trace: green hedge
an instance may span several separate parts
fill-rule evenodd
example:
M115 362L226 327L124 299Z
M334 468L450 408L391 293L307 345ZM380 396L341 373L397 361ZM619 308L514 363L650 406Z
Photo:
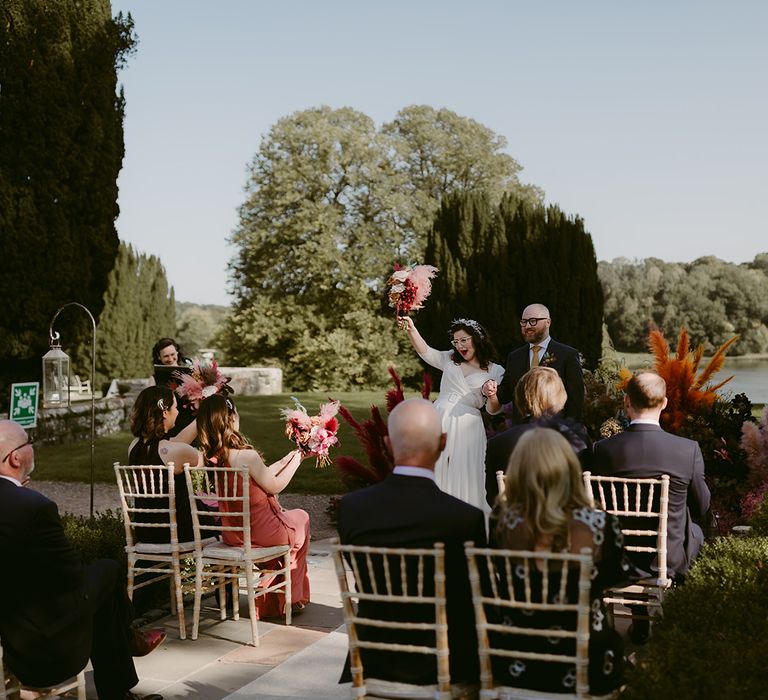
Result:
M75 548L82 554L85 563L98 559L115 559L121 564L123 569L127 571L127 561L125 551L125 530L121 514L108 511L95 514L92 518L65 513L61 518L66 536Z
M686 584L671 591L665 599L663 619L655 625L652 641L639 655L637 667L628 678L628 687L622 697L631 700L711 700L741 700L766 696L766 667L768 656L768 537L728 537L717 540L703 549L691 570Z

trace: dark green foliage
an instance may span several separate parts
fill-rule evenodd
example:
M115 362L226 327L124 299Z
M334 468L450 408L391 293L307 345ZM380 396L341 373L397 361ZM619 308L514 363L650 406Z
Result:
M3 273L0 277L0 297L9 311L0 317L0 382L34 379L39 373L40 357L47 349L48 325L57 308L68 301L80 301L98 317L104 304L102 299L119 244L114 224L118 214L116 182L124 154L122 123L124 108L122 93L117 93L116 70L134 44L131 18L112 18L109 0L4 0L0 14L0 246L3 257ZM90 323L84 314L62 314L61 330L71 348L90 336ZM7 398L5 389L0 388L0 402Z
M755 511L750 520L749 523L751 525L753 534L759 536L768 537L768 498L764 495L761 503Z
M175 338L180 345L185 356L190 357L198 356L200 348L215 347L214 339L223 326L223 322L228 311L228 307L217 305L203 305L185 302L176 302L176 333ZM217 358L220 365L227 361L219 351Z
M119 562L124 570L127 565L125 550L125 530L121 514L108 511L95 514L92 518L65 513L60 517L68 540L81 554L85 563L100 559L113 559Z
M419 326L427 341L438 347L445 347L450 320L460 316L475 318L489 330L503 363L507 353L522 343L517 321L526 304L544 303L551 311L553 338L580 349L589 367L595 367L601 355L602 327L602 295L592 241L580 218L567 216L556 207L533 205L510 196L495 208L482 193L452 195L444 199L428 241L425 262L439 267L440 273L434 282L429 313L419 318Z
M720 539L704 548L697 559L684 586L675 589L665 598L663 619L655 626L652 641L639 657L638 666L629 678L628 690L622 697L628 700L711 700L740 700L765 697L765 661L768 656L768 636L765 631L768 620L768 537L729 537Z
M137 253L132 247L121 242L116 263L109 276L109 286L104 296L105 305L99 321L97 349L97 386L102 381L117 378L147 377L152 374L151 348L159 338L165 336L173 337L175 330L175 306L173 290L168 285L164 268L158 257Z
M599 274L605 296L605 320L614 345L624 351L642 351L646 349L646 337L650 326L658 327L668 336L674 335L683 325L689 331L693 346L703 344L709 354L736 333L740 337L731 354L768 353L768 278L767 253L755 257L754 262L739 265L708 256L686 263L672 263L653 258L632 261L622 258L599 264Z

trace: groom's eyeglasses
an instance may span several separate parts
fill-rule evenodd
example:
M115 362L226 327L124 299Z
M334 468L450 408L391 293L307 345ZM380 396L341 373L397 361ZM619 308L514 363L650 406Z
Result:
M2 463L5 463L13 453L19 450L28 445L32 445L34 441L32 436L28 436L28 438L26 442L14 448L9 452L5 456L2 461Z
M468 337L456 339L451 341L451 345L455 348L466 345L473 339L468 336Z
M519 323L521 327L525 327L527 325L531 327L535 327L539 321L550 320L546 317L541 317L539 318L534 317L530 318L526 318L520 319Z

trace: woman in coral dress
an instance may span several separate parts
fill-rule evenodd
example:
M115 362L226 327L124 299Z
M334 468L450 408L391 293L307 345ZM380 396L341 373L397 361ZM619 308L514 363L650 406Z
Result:
M449 332L454 351L440 351L428 346L409 317L401 317L398 321L401 328L405 329L415 350L424 361L443 372L439 395L434 404L441 416L443 430L447 435L446 446L435 468L436 482L442 490L489 513L490 509L486 501L485 484L485 456L487 440L481 412L486 400L483 387L490 380L500 383L504 373L503 367L490 361L494 351L487 332L477 321L462 318L452 321Z
M265 547L287 544L291 545L291 599L293 612L301 611L310 600L310 593L307 560L310 538L309 516L305 510L282 510L275 496L286 488L303 458L301 450L293 450L272 465L266 465L261 456L239 431L239 417L232 399L217 395L202 400L197 416L198 438L205 463L212 466L247 467L250 475L249 482L251 540L254 546ZM286 597L280 592L271 592L256 599L257 612L261 618L283 616ZM241 546L242 541L236 541L236 533L224 530L223 537L225 544ZM222 509L223 524L227 524L227 517Z

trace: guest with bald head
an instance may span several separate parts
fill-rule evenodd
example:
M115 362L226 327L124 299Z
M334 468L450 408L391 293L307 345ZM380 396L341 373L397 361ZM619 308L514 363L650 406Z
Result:
M494 397L495 386L490 386L483 390L489 397L487 405L488 412L492 414L500 412L502 405L513 401L515 389L521 377L533 367L546 366L554 368L562 379L567 395L567 399L563 411L565 416L581 421L584 401L584 384L581 363L578 350L555 340L550 336L551 316L548 308L541 303L534 303L524 309L519 323L525 344L511 352L507 358L504 377ZM512 415L514 422L519 423L525 418L513 403Z
M395 465L393 473L380 483L345 495L340 502L338 512L338 531L343 544L417 548L431 547L438 542L444 543L446 551L446 576L451 678L452 682L473 681L478 677L476 636L466 563L463 551L464 542L470 540L482 547L486 541L485 521L482 511L440 490L434 480L434 467L445 445L446 435L442 431L440 417L431 402L418 398L401 402L389 414L386 444L391 450ZM405 655L363 649L366 674L379 679L427 685L436 682L436 664L420 654ZM379 609L382 605L361 600L360 609L373 614L392 615L391 608ZM369 630L370 638L378 634L392 639L392 631Z

